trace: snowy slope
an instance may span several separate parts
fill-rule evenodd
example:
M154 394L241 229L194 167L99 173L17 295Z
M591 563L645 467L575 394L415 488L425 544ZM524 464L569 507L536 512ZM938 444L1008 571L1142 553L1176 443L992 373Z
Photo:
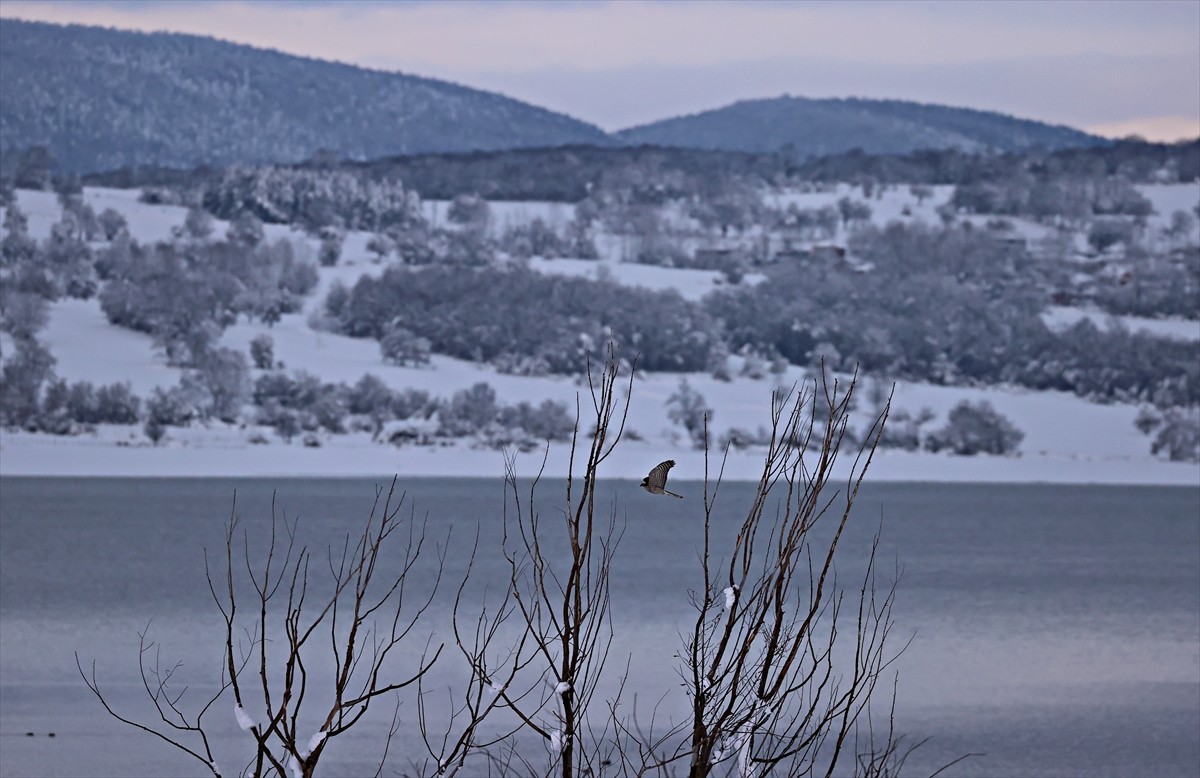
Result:
M467 445L398 448L371 442L366 435L325 436L319 449L285 444L269 431L216 425L171 431L166 446L149 447L139 429L103 428L92 436L61 438L17 432L0 433L0 472L7 474L306 475L419 474L500 476L503 470L502 453ZM873 467L874 478L907 480L1036 481L1128 483L1200 483L1200 471L1193 465L1163 462L1149 454L1149 439L1134 429L1135 405L1096 405L1067 394L1004 388L960 388L904 383L897 386L894 407L914 413L928 406L937 416L929 428L940 427L948 410L962 400L987 400L1026 434L1018 458L954 457L917 452L880 452ZM286 316L274 326L240 323L226 330L222 344L245 351L254 336L265 332L274 339L275 355L289 370L303 369L327 381L353 382L370 371L395 388L420 388L443 398L482 380L492 385L502 403L551 399L573 404L584 388L571 378L502 375L484 366L438 355L424 368L383 365L376 342L311 330L306 313ZM59 377L103 383L128 380L140 396L178 381L179 370L167 366L146 335L110 326L95 301L63 300L51 306L51 320L42 336L56 358ZM678 460L682 479L699 477L703 471L703 454L692 450L681 429L668 421L665 404L683 377L677 374L639 374L634 383L628 426L640 439L621 444L608 475L633 478L667 455ZM805 372L792 366L784 376L721 382L704 373L686 377L715 411L712 427L714 438L735 427L752 430L768 424L771 393L776 386L803 381ZM138 240L164 239L184 217L183 209L137 203L136 193L88 189L85 196L97 211L112 206L126 215ZM601 262L618 282L677 290L694 300L713 287L714 273ZM361 273L378 273L383 267L369 261L363 234L350 234L340 266L320 269L322 290L335 280L351 284ZM47 234L59 210L52 194L19 193L35 236ZM543 272L594 273L598 263L568 260L531 261ZM737 478L754 478L761 463L752 450L731 456L728 473ZM268 234L312 245L309 239L284 227L272 227ZM560 449L552 454L549 472L560 474L566 459ZM857 423L864 423L869 405L863 392ZM523 455L524 466L533 468L540 455ZM251 436L266 437L266 445L250 444ZM533 203L523 213L543 213ZM318 306L321 297L313 296L308 309Z
M1086 318L1101 329L1107 329L1116 322L1134 332L1143 332L1159 337L1190 341L1200 340L1200 321L1179 318L1157 319L1134 316L1113 316L1099 310L1060 306L1049 306L1042 316L1047 325L1056 330L1065 329Z

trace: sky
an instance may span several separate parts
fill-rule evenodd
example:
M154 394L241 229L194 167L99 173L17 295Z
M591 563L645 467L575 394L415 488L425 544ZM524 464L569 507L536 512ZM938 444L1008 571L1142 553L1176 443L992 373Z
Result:
M609 131L724 106L739 100L778 96L890 98L992 110L1116 137L1135 134L1157 141L1200 136L1200 0L971 0L949 1L905 0L834 2L823 0L467 0L388 2L381 0L215 2L211 0L3 0L0 16L141 30L194 33L324 59L442 79L497 92L588 121Z

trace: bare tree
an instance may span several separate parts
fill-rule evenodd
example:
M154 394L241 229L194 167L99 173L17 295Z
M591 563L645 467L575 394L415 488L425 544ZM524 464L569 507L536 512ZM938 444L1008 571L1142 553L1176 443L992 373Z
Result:
M724 773L744 778L778 772L789 775L825 775L852 770L861 775L894 774L907 754L890 725L874 730L870 706L887 668L899 653L888 650L896 581L881 585L876 576L877 532L864 569L849 589L837 579L835 559L857 495L890 409L890 399L880 410L851 463L839 466L858 376L844 387L828 377L801 390L773 395L771 428L764 465L745 517L728 547L719 542L713 515L722 477L710 478L706 457L703 541L700 562L704 586L691 594L696 618L681 651L679 672L690 703L690 720L674 723L661 733L627 722L623 727L622 751L635 773L687 774L695 778ZM844 487L833 485L843 466Z
M389 662L400 645L411 643L412 630L431 603L441 577L445 549L437 550L435 582L411 604L407 582L425 548L425 528L400 513L404 498L393 481L389 489L378 488L371 514L357 535L346 535L340 548L330 547L325 559L315 559L307 547L297 543L297 520L277 520L273 504L269 538L262 561L256 564L235 506L226 527L223 569L212 570L205 551L206 576L211 595L224 620L224 651L220 687L191 714L183 702L187 687L179 688L175 676L181 665L163 666L157 645L140 633L139 669L144 687L159 720L146 723L116 712L99 687L94 660L88 673L76 655L77 666L87 685L112 717L161 739L203 763L214 776L221 776L211 745L211 710L231 691L235 721L253 738L254 752L249 764L237 774L311 777L329 743L359 723L377 698L416 683L436 663L443 647L425 644L416 668L395 678ZM395 717L383 747L384 758L397 727ZM303 729L314 720L318 724L311 733Z
M613 640L610 607L611 568L622 530L613 511L605 512L596 504L596 476L623 434L633 376L632 366L623 392L619 392L620 363L611 344L607 359L598 371L588 362L589 410L583 410L578 400L563 507L546 519L539 508L539 488L546 461L533 479L522 485L513 458L506 460L503 552L510 572L505 592L499 604L478 614L464 614L462 587L454 605L455 641L469 671L467 690L453 711L447 734L432 742L425 734L430 757L419 769L454 776L472 753L483 755L499 775L512 770L531 775L599 775L614 756L616 737L614 714L620 694L602 700L597 697ZM507 722L482 736L484 720L499 711ZM528 743L540 740L545 759L531 757ZM432 732L432 722L422 713L422 732ZM591 425L590 433L583 433L585 414Z
M226 525L224 575L208 572L209 588L226 624L221 687L189 718L172 683L176 668L165 670L143 634L139 667L159 720L148 725L117 713L103 696L94 673L79 672L110 714L176 746L217 774L206 716L222 697L232 696L237 722L254 737L255 755L242 773L311 776L328 743L360 721L375 698L408 687L415 694L424 755L405 754L415 774L449 776L464 774L574 776L715 775L897 775L911 749L894 729L895 688L887 670L902 650L890 640L897 575L877 578L878 529L862 562L845 563L843 535L890 409L889 396L845 462L857 375L844 384L825 375L806 387L773 394L763 467L743 519L731 526L715 511L725 463L712 476L706 450L698 587L689 594L694 615L683 635L677 670L687 697L687 715L659 724L658 710L647 723L622 707L625 676L609 665L614 637L610 598L613 564L624 528L615 511L597 504L597 476L623 436L634 372L625 380L613 346L602 366L588 365L588 392L578 399L563 502L546 511L539 491L550 449L533 479L519 480L514 459L506 459L502 550L506 575L489 602L487 581L477 581L478 535L453 598L448 655L461 681L440 692L428 674L447 646L415 630L442 579L446 551L437 553L435 584L409 605L405 585L425 546L424 527L400 520L396 486L380 491L366 527L328 555L328 592L310 585L310 553L296 542L296 524L283 521L284 540L273 517L264 560L252 565L246 538L237 549L237 514ZM405 527L408 551L386 568L380 550ZM424 645L406 672L387 660L402 643ZM399 721L395 717L382 747L385 760ZM332 679L320 685L322 661L333 666ZM238 609L249 598L249 618Z

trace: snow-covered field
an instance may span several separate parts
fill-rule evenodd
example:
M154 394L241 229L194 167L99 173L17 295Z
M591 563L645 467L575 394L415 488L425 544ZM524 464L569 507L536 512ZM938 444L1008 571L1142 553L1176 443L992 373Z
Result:
M367 435L325 436L319 449L284 443L269 430L218 425L170 430L168 444L152 447L137 428L112 427L74 439L15 432L0 433L0 471L7 475L58 474L95 475L358 475L400 472L415 475L499 475L504 471L501 452L466 445L397 448L371 442ZM940 416L930 424L937 427L946 411L960 400L987 400L1026 433L1019 458L960 457L889 451L877 455L872 474L877 479L1137 483L1198 483L1197 467L1164 462L1149 455L1148 440L1132 426L1138 408L1127 405L1095 405L1066 394L1008 389L974 389L902 383L897 386L894 406L914 413L927 406ZM435 355L430 367L398 367L381 363L376 342L314 331L300 314L288 316L269 330L258 324L239 324L226 331L224 345L245 350L253 336L267 330L274 340L276 357L290 369L304 369L328 381L354 382L369 371L396 388L413 387L444 397L484 380L494 387L501 402L556 400L572 404L585 389L569 378L509 376L474 363ZM179 371L166 365L146 335L114 327L106 321L96 301L65 300L55 304L44 338L58 361L56 368L62 378L106 383L128 380L139 395L176 383ZM640 374L634 383L628 425L643 440L623 442L609 469L610 476L640 477L649 465L669 456L679 461L679 477L702 475L702 454L691 449L681 429L667 420L665 404L682 377L674 374ZM713 425L716 436L735 426L752 430L767 424L772 389L804 379L801 369L792 368L780 379L717 381L705 373L686 376L715 410ZM734 455L727 470L733 478L755 478L760 459L752 450ZM561 473L566 457L557 449L550 458L549 473ZM867 401L863 392L859 422L865 422ZM533 467L538 456L524 455L526 466ZM267 438L268 444L250 444L251 437Z
M1103 330L1118 324L1134 332L1142 332L1158 337L1189 341L1200 341L1200 321L1178 318L1156 319L1134 316L1112 316L1102 311L1063 306L1049 306L1043 313L1043 319L1048 326L1056 330L1067 328L1086 318Z
M0 473L7 475L241 475L346 476L400 474L417 475L502 476L503 453L462 442L446 446L394 446L371 442L366 434L323 436L317 449L283 442L269 430L214 425L170 430L165 445L151 446L138 427L111 427L72 439L19 432L0 432ZM1200 467L1152 458L1148 439L1133 427L1137 406L1092 404L1070 395L1005 388L968 389L905 383L897 385L894 407L914 413L928 406L937 416L928 428L940 427L948 410L962 400L987 400L1026 434L1017 457L958 457L920 452L881 451L875 457L870 477L881 480L1200 484ZM492 385L501 403L552 400L589 403L585 388L570 378L502 375L485 366L439 356L422 369L384 365L375 342L311 330L306 313L286 316L273 327L243 323L227 329L222 344L245 351L254 335L266 332L274 339L275 356L288 370L303 369L325 380L352 383L369 371L396 388L419 388L443 398L483 380ZM110 326L94 300L63 300L52 305L50 322L42 337L57 360L56 371L61 378L104 383L129 380L138 396L178 382L179 370L167 366L146 335ZM668 456L679 463L674 475L683 481L704 476L703 454L691 448L682 429L668 420L665 404L683 377L677 374L639 374L633 385L628 426L641 439L624 441L601 475L639 479L649 467ZM733 427L753 430L768 424L772 390L805 379L802 369L792 367L784 376L721 382L704 373L685 376L714 410L714 438ZM618 282L658 289L673 288L695 300L714 287L717 273L616 263L610 258L599 261L533 260L530 265L542 271L590 276L603 266ZM183 219L184 209L137 203L137 192L88 188L84 196L97 212L110 206L126 215L134 237L141 241L165 240ZM363 273L381 271L365 249L366 235L351 233L338 267L320 269L322 290L336 279L348 284ZM59 212L53 194L21 192L19 198L34 237L44 238ZM752 449L731 454L725 475L740 479L757 477L762 457ZM569 218L569 212L546 204L510 204L511 218L538 215ZM904 196L916 204L905 188L888 190L875 217L886 220ZM1144 322L1167 328L1175 337L1199 338L1195 322ZM564 447L551 448L546 473L561 476L567 467ZM282 227L270 227L268 238L287 237L312 246L306 237ZM519 470L529 473L540 466L541 452L519 457ZM795 196L831 203L843 192ZM921 208L929 211L948 195L939 189ZM866 392L861 396L859 425L866 421ZM1065 322L1073 313L1061 310L1047 314ZM316 295L308 303L310 311L321 299Z

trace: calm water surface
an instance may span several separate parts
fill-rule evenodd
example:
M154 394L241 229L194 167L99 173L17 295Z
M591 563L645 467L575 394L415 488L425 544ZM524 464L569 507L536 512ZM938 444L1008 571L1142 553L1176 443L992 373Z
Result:
M898 728L928 742L910 759L911 775L927 774L963 753L983 753L942 774L964 776L1197 776L1200 767L1200 488L876 484L863 488L839 570L853 571L883 516L882 571L902 570L895 636L913 643L899 662ZM108 718L78 678L73 654L97 663L98 678L119 708L136 712L144 702L136 668L138 631L148 628L168 660L180 659L197 695L218 678L222 624L204 584L203 549L218 550L236 489L237 509L254 543L269 523L273 489L278 512L300 518L301 534L311 547L324 548L358 526L371 510L375 482L348 480L126 479L0 479L0 776L143 776L199 774L196 763ZM690 616L686 592L699 582L696 559L699 484L679 482L688 501L654 499L629 483L604 484L604 500L626 525L614 573L615 668L629 657L630 689L651 700L676 687L672 656ZM499 548L502 487L497 479L406 479L407 501L441 543L450 531L448 571L459 570L478 529L480 551L475 580L502 587L505 575ZM330 776L373 772L390 707L385 704L349 738L341 737L322 763ZM228 704L213 712L218 754L229 753L227 772L236 770L243 743ZM725 484L719 505L722 526L731 527L746 504L749 485ZM401 743L416 749L415 703L402 707ZM542 490L544 520L555 516L562 497L548 486ZM409 766L402 755L389 761L391 775ZM432 629L445 625L444 606L429 618ZM664 710L679 710L678 694L665 700Z

